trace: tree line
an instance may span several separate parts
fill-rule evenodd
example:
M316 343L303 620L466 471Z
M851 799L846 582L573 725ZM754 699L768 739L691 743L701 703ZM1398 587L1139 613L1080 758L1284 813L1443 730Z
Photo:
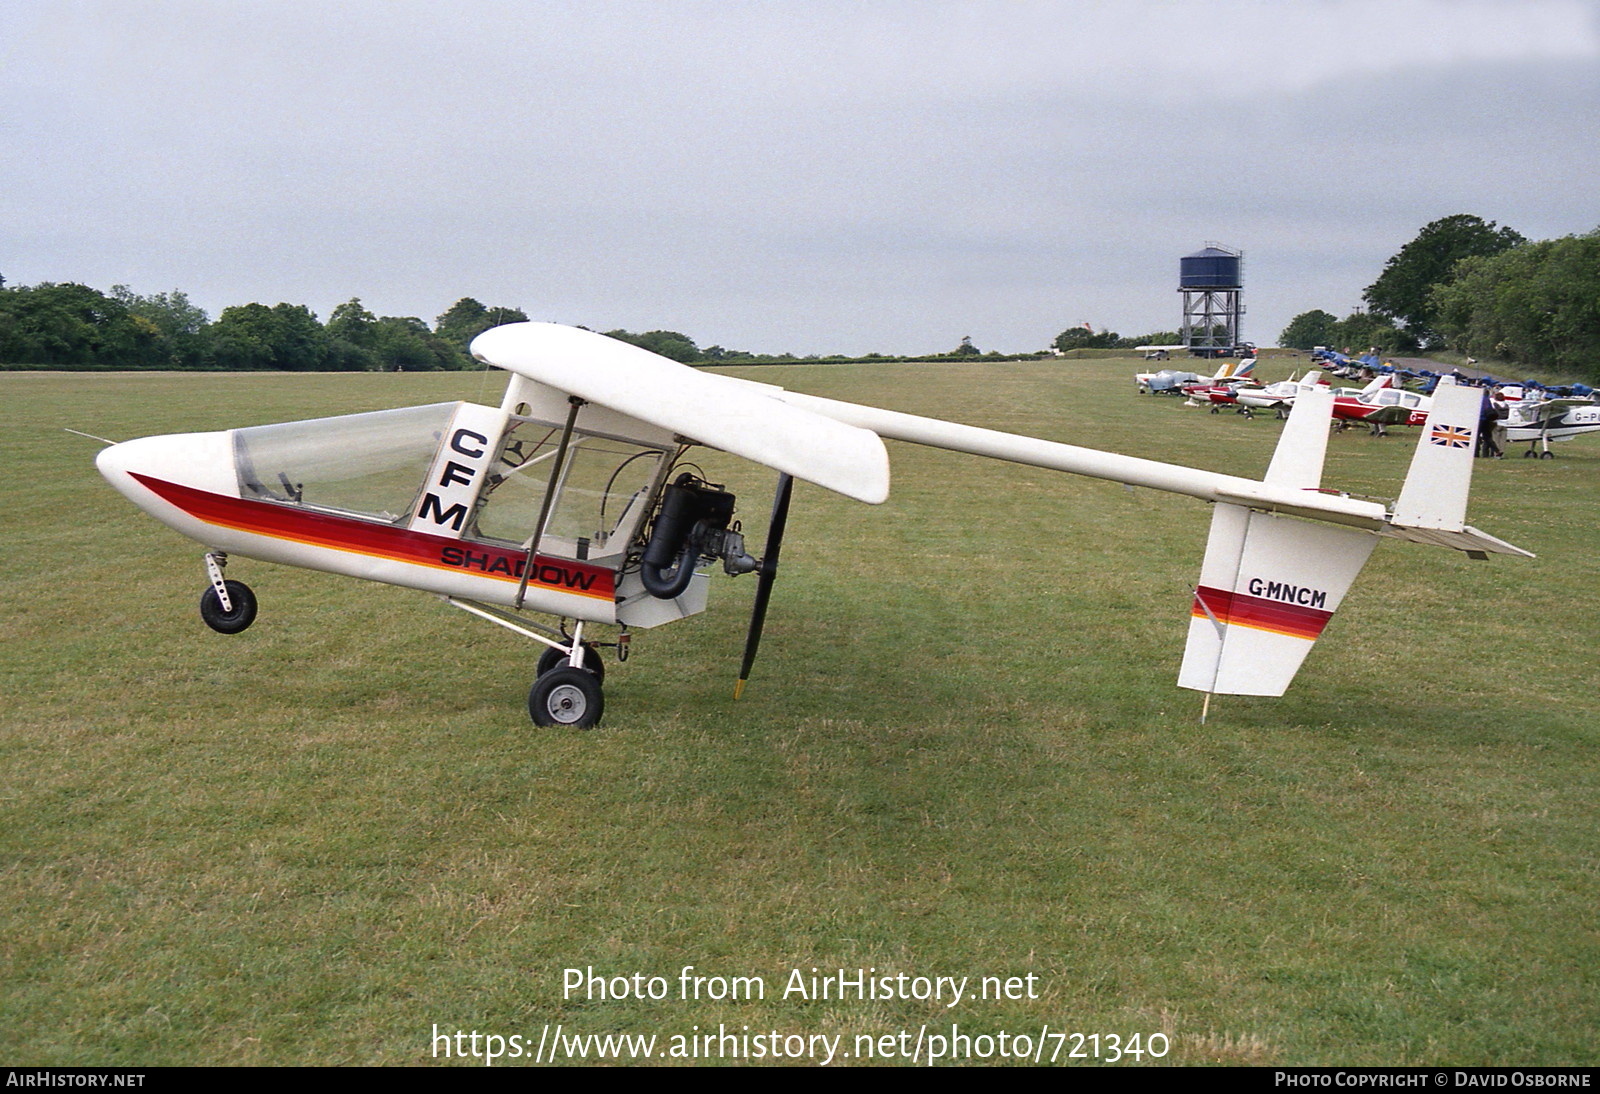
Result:
M1054 349L1063 353L1079 349L1131 349L1144 345L1179 345L1185 343L1182 335L1176 331L1159 331L1137 336L1122 336L1105 328L1095 331L1089 323L1062 331L1051 343ZM1226 327L1217 327L1217 334L1226 334Z
M414 371L471 369L476 366L467 349L473 337L490 327L528 319L522 308L487 306L474 298L461 298L430 325L415 317L376 316L356 297L334 308L325 324L305 305L254 303L224 308L214 321L181 290L145 295L118 284L108 294L77 282L8 287L0 276L0 368L37 367L45 368L324 371L395 370ZM872 361L901 359L875 353L860 357L754 353L715 345L702 347L682 332L660 330L638 333L616 328L603 333L684 363L775 363L805 361ZM979 350L969 337L948 353L929 355L934 358L999 357Z
M1372 347L1385 354L1446 349L1543 368L1593 381L1600 380L1600 231L1533 243L1514 230L1462 214L1429 223L1387 263L1376 281L1362 293L1367 308L1342 319L1319 309L1297 315L1279 337L1282 345L1306 350L1318 345L1362 351Z
M7 366L157 369L278 370L296 371L465 369L473 365L466 348L472 337L493 325L527 319L521 309L488 306L464 297L429 325L416 317L375 316L355 298L335 308L325 325L305 305L253 303L225 308L214 321L180 290L143 296L120 284L108 294L82 284L57 282L7 288L0 278L0 362Z
M120 284L107 293L74 282L8 287L0 276L0 367L262 370L430 370L475 368L467 348L472 338L492 326L528 319L520 308L487 306L471 297L460 299L430 325L417 317L376 316L356 297L335 308L325 324L305 305L254 303L224 308L214 321L180 290L143 296ZM1296 316L1280 335L1280 345L1303 349L1319 345L1392 354L1448 348L1600 381L1600 232L1532 243L1516 231L1466 214L1433 221L1391 259L1362 296L1367 307L1341 319L1320 308ZM686 364L902 360L878 353L859 357L752 353L716 345L701 347L680 331L603 332ZM1062 331L1052 342L1054 350L1113 349L1182 342L1177 331L1158 331L1130 338L1085 324ZM999 358L976 348L969 336L950 352L922 358Z

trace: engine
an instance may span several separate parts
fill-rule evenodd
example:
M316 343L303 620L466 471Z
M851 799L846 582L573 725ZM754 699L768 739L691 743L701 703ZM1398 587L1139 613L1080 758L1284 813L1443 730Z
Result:
M649 594L661 599L673 599L682 594L692 578L697 562L721 559L727 574L740 574L756 570L760 563L746 552L740 526L732 520L736 498L723 487L686 472L663 490L663 498L641 560L640 578Z

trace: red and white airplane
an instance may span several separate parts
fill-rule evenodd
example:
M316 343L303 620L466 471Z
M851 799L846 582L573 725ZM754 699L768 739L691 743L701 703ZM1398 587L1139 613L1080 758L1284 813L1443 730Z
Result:
M1340 422L1362 422L1368 424L1376 435L1384 435L1386 425L1421 426L1428 420L1433 397L1395 387L1391 375L1383 375L1374 380L1359 392L1352 394L1346 389L1336 394L1333 406L1333 417ZM1475 391L1473 395L1481 401L1481 392Z
M1257 409L1273 409L1279 419L1286 418L1302 388L1312 386L1309 382L1299 381L1293 378L1264 385L1252 376L1239 381L1215 386L1197 385L1190 393L1190 400L1186 405L1209 405L1211 413L1215 414L1228 407L1248 417Z
M1265 477L1260 481L791 392L773 386L702 372L586 330L522 322L486 331L471 344L474 356L509 373L500 406L455 402L219 431L148 437L107 447L97 458L103 476L141 509L206 547L202 617L214 630L235 634L252 624L258 605L248 585L223 577L231 559L252 558L418 589L546 646L529 698L529 713L539 725L591 726L602 717L603 646L625 653L632 633L698 614L708 603L707 562L760 577L739 682L747 680L758 647L796 476L870 505L886 500L890 486L887 438L1184 494L1214 504L1211 532L1188 617L1189 636L1178 684L1208 693L1281 695L1381 537L1452 547L1475 556L1528 553L1464 524L1479 393L1442 386L1395 506L1322 490L1321 476L1333 398L1323 390L1300 395ZM697 444L734 453L778 472L763 559L752 558L734 521L735 495L694 473L684 455ZM555 627L534 623L529 614L554 616ZM591 636L604 627L615 636L597 645Z

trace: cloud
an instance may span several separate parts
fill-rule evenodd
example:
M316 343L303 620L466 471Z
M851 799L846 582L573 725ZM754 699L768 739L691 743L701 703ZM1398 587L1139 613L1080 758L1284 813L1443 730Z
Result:
M1177 323L1176 258L1215 238L1245 249L1253 336L1267 341L1299 310L1349 308L1389 256L1431 218L1468 211L1536 235L1588 230L1596 152L1590 135L1600 51L1593 6L1564 0L1227 3L617 3L20 3L0 14L7 99L29 104L0 128L0 182L7 194L7 279L127 282L146 292L180 286L213 311L252 299L304 301L323 314L354 294L381 312L431 317L465 294L588 325L679 328L706 342L801 351L941 349L968 332L986 348L1034 348L1082 318L1132 334Z

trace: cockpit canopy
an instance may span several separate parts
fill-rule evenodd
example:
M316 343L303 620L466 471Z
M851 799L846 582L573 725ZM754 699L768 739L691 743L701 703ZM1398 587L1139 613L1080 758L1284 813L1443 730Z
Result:
M232 434L240 497L413 528L441 466L449 467L443 448L463 406L480 415L499 416L498 436L486 439L494 454L475 485L464 516L442 534L519 546L530 544L543 506L562 430L560 425L454 402L238 429ZM547 520L540 552L563 557L620 563L644 516L665 452L657 448L579 431L573 433Z

